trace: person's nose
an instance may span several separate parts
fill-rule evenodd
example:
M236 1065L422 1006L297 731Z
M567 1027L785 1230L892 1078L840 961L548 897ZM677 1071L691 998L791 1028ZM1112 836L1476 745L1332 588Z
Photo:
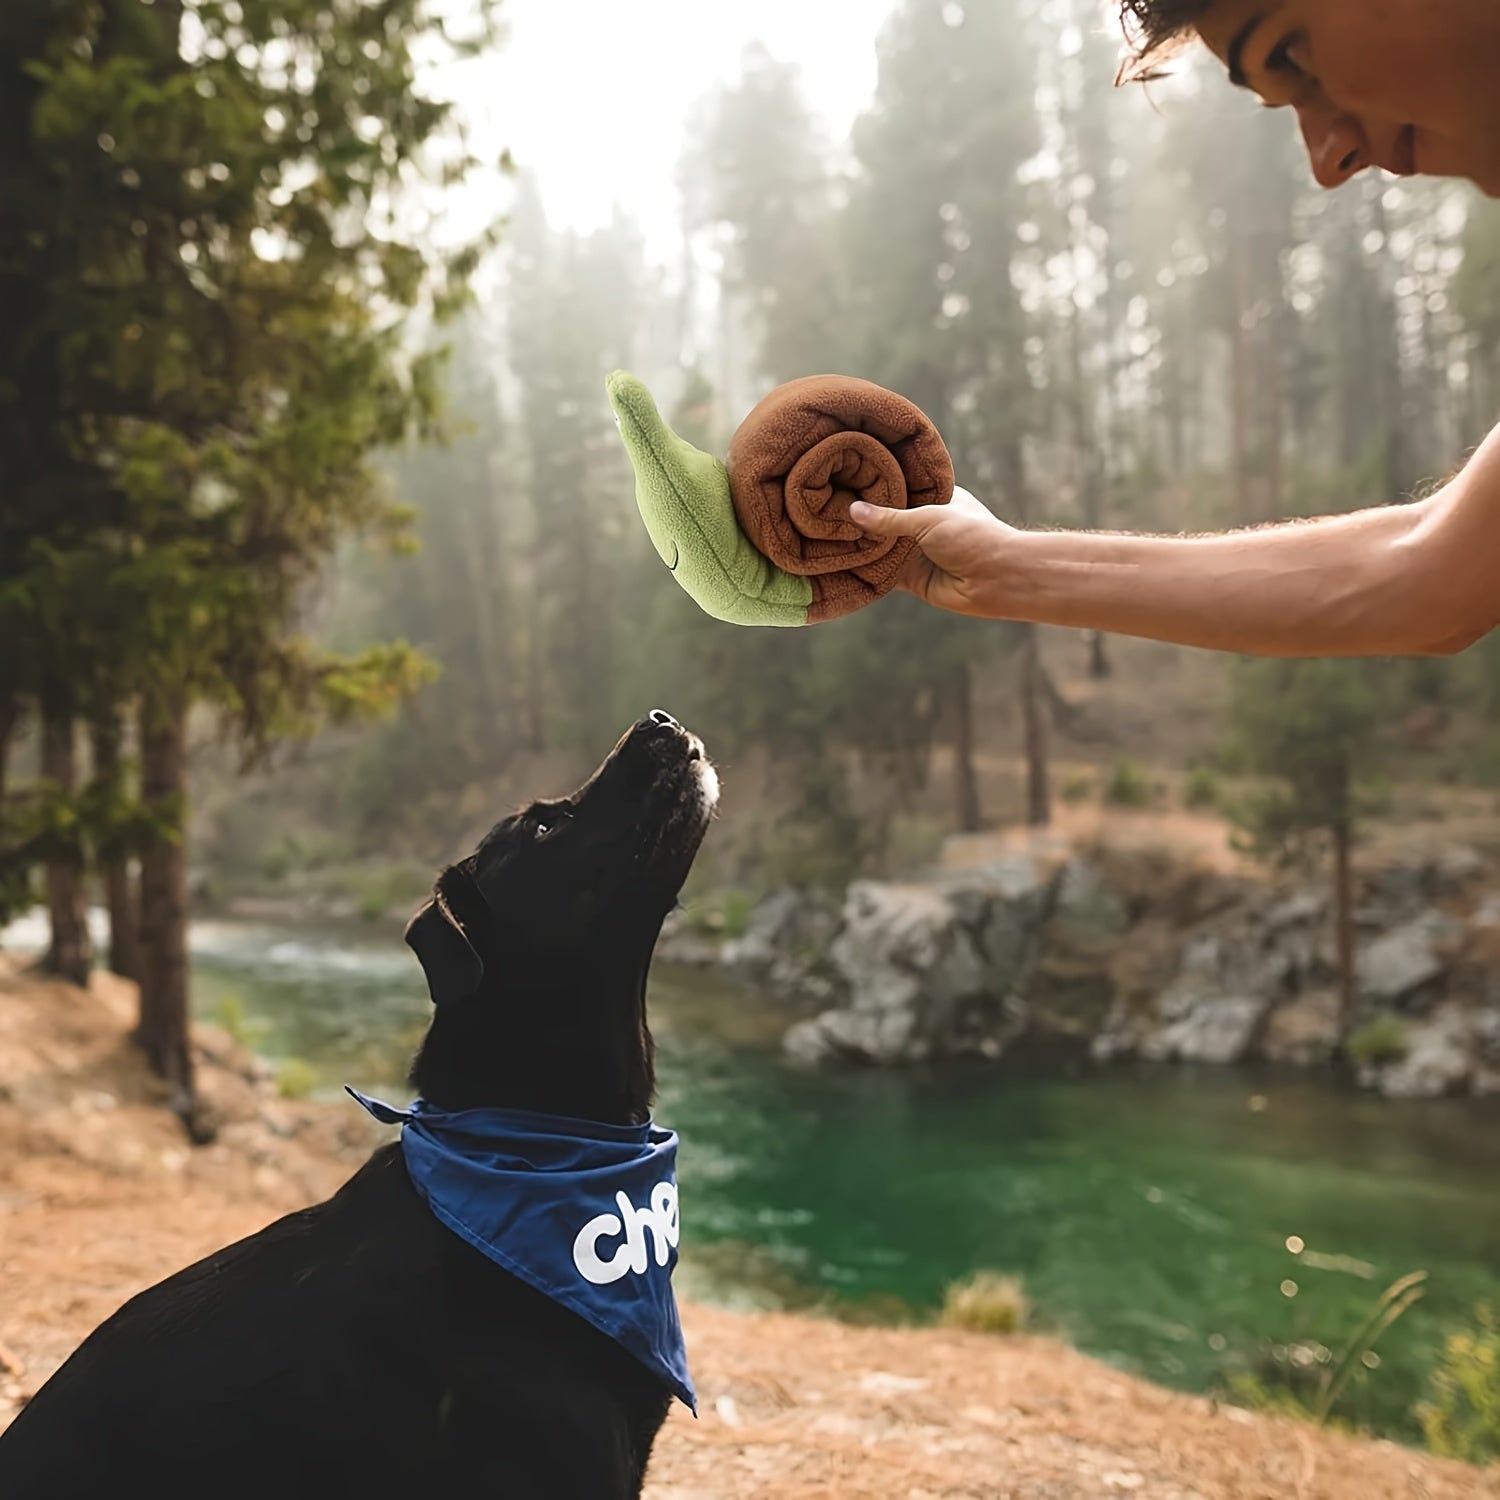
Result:
M1309 161L1316 181L1324 188L1335 188L1372 164L1369 144L1362 126L1353 116L1337 109L1325 99L1321 98L1298 107L1297 115Z

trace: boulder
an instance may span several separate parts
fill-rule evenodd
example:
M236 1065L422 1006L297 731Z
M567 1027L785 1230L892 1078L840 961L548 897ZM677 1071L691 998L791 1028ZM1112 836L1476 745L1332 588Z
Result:
M1407 1051L1403 1058L1384 1065L1361 1068L1360 1082L1392 1098L1432 1098L1465 1091L1476 1068L1477 1045L1471 1012L1461 1004L1449 1002L1438 1007L1431 1016L1410 1024L1407 1033Z
M1181 1009L1178 1017L1144 1039L1139 1050L1147 1059L1227 1064L1241 1060L1249 1052L1258 1028L1272 1003L1267 995L1206 995L1195 991L1189 996L1180 996L1175 1004Z
M1398 1002L1441 977L1447 971L1464 937L1464 926L1446 913L1430 908L1362 944L1355 955L1359 988L1363 998L1386 1005Z
M1075 857L1064 867L1057 888L1048 929L1049 941L1086 949L1096 948L1120 938L1130 924L1130 913L1122 896L1095 866Z
M782 998L811 998L825 1001L832 998L837 988L829 951L841 919L835 901L821 891L790 886L770 893L755 907L742 934L724 944L719 954L723 964L738 976Z
M829 958L849 1003L794 1026L786 1036L786 1051L804 1062L839 1058L891 1064L968 1053L995 1055L1023 1028L1023 993L1039 949L1041 931L1051 907L1057 881L1028 860L1014 859L982 870L927 883L856 882L850 886Z

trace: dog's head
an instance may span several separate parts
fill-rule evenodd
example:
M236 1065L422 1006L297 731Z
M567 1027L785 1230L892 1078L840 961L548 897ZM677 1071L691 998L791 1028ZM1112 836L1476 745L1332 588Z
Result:
M652 949L690 869L718 799L718 781L699 740L659 709L631 727L587 783L565 798L534 803L495 826L470 856L439 874L432 899L415 914L405 936L423 966L435 1010L411 1079L425 1098L445 1108L513 1107L615 1122L639 1122L648 1114L654 1084L651 1038L645 1022L645 985Z

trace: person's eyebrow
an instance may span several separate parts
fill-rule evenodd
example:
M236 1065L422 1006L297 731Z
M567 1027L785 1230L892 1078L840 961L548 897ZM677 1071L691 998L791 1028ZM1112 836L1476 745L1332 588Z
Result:
M1264 13L1258 13L1245 23L1230 42L1227 51L1228 76L1231 83L1236 87L1245 88L1249 87L1243 68L1243 55L1245 47L1254 33L1265 19Z

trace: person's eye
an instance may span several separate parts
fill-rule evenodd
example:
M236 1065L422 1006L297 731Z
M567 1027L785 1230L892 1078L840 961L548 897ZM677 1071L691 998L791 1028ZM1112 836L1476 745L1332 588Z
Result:
M1305 41L1300 35L1294 34L1280 41L1266 57L1265 68L1268 73L1283 79L1311 78L1312 74Z

